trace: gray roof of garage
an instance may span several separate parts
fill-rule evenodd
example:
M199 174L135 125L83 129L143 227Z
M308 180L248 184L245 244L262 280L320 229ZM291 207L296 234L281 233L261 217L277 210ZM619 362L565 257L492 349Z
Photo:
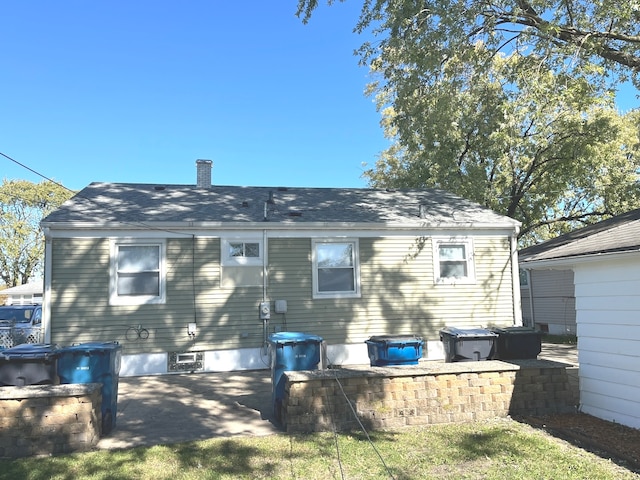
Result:
M634 251L640 249L640 209L636 209L589 226L569 233L534 246L519 251L519 261L521 265L530 262L556 260L598 254Z

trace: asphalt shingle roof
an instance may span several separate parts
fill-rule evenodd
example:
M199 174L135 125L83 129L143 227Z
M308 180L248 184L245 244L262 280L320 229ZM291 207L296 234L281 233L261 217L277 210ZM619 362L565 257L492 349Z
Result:
M543 243L519 251L519 262L523 264L536 261L561 259L580 256L607 253L640 250L640 209L636 209L589 226L574 231Z
M113 183L92 183L43 220L43 225L54 226L57 222L90 225L145 222L190 223L212 222L240 224L265 221L265 204L267 209L267 221L286 224L329 223L343 224L347 223L402 224L407 226L480 224L498 227L515 227L519 223L474 203L440 190L392 190L341 188L306 188L214 186L208 189L199 188L194 185L168 185ZM420 217L420 205L424 205L424 215Z

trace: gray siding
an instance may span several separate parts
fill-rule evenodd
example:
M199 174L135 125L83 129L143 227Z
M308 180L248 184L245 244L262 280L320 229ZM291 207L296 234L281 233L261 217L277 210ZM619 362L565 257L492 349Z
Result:
M300 331L321 335L329 343L358 343L373 335L388 334L414 334L437 340L439 329L446 325L469 327L513 324L513 308L509 243L507 237L474 237L476 283L472 285L434 285L431 241L427 238L423 243L407 237L363 238L359 240L360 256L361 298L312 299L311 238L270 238L268 247L267 297L272 302L278 299L288 300L287 314L272 313L269 331L280 330ZM210 238L167 239L167 272L166 303L134 306L109 306L109 241L105 239L52 239L51 341L65 346L74 342L120 341L126 354L194 350L213 350L258 347L263 343L263 326L258 317L258 305L263 295L263 286L225 287L220 280L220 240ZM129 327L138 325L150 331L149 339L128 341L124 335ZM197 321L198 333L195 341L188 338L186 325Z
M531 302L528 296L533 295L533 319L536 326L547 325L551 334L576 334L576 315L574 285L574 276L572 270L531 270L530 275L529 295L523 294L522 298L523 312L530 309Z

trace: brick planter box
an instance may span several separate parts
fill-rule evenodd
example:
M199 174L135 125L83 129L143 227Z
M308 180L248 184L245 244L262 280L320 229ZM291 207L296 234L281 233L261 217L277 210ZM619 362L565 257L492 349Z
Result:
M101 433L101 384L96 383L88 384L50 385L0 388L0 458L15 458L36 455L48 455L90 450L97 444Z
M413 425L466 422L518 414L538 415L576 411L577 400L569 382L565 364L544 360L528 360L463 362L457 363L425 362L418 366L380 367L349 367L326 370L286 372L285 393L280 412L283 425L289 433L358 429L360 421L367 429L394 428Z

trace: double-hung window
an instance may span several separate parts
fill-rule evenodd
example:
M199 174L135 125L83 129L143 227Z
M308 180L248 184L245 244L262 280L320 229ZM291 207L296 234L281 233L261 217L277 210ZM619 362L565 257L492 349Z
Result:
M473 245L470 239L453 237L455 238L433 238L434 272L434 277L435 283L475 283L475 271L473 257Z
M110 304L119 305L133 305L151 303L165 303L165 280L164 275L165 243L161 241L137 241L113 241L111 245L111 269L110 292Z
M323 240L313 240L313 293L315 298L360 297L360 286L358 256L358 240L337 240L333 241Z

